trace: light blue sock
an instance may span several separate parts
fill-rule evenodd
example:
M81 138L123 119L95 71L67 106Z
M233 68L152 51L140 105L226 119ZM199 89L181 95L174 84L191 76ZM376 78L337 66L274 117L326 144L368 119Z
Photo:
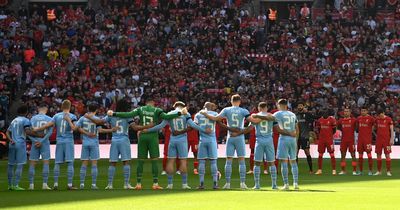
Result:
M187 184L187 173L181 173L182 180L182 184Z
M211 176L212 174L214 184L216 184L218 180L218 176L217 172L218 170L217 165L217 161L215 160L210 160L211 168Z
M273 166L269 166L270 174L271 176L272 186L274 189L277 185L277 170L275 165L271 165Z
M259 165L255 165L253 169L254 173L255 187L259 188L260 186L260 167Z
M23 166L21 163L19 166L18 164L15 172L15 181L14 186L18 186L22 175Z
M129 165L125 165L123 166L124 180L124 184L127 185L129 184L130 174L130 165L128 164Z
M281 169L283 181L286 186L288 183L288 163L286 162L282 162L281 165Z
M80 169L80 183L82 186L85 182L85 178L87 169L87 166L83 165L82 165Z
M29 184L33 184L34 182L35 170L35 166L31 165L29 167Z
M204 185L205 168L205 160L199 160L199 171L200 185Z
M167 175L168 185L173 184L173 175L171 174L169 174Z
M12 165L8 164L8 170L7 168L8 176L8 185L11 186L12 186L12 182L14 174L14 165Z
M58 184L58 180L60 172L60 164L58 164L56 163L54 167L54 183L57 184Z
M239 160L239 167L240 181L241 183L245 183L246 177L246 169L245 160L241 160L240 162Z
M97 181L98 171L97 165L92 165L91 171L92 179L92 185L95 186L96 186Z
M72 186L73 179L74 173L74 169L73 162L68 162L67 171L67 182L68 186Z
M115 166L110 165L108 169L108 185L112 185L113 183L113 181L115 173Z
M49 164L44 163L43 166L43 170L42 174L43 178L43 183L46 184L48 183L49 171Z
M296 162L292 163L291 162L291 167L293 178L293 182L297 184L298 184L298 166Z
M229 183L231 182L232 168L232 160L226 160L225 169L225 174L226 182Z

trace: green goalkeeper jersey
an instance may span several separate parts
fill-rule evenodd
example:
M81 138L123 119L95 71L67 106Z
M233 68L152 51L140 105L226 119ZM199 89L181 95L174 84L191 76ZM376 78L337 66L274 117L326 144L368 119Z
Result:
M162 109L152 106L147 105L145 106L139 107L135 109L130 112L116 112L115 111L114 116L124 118L133 118L137 116L140 118L139 123L142 126L147 125L151 123L157 124L162 120L168 120L173 119L181 115L179 114L181 113L170 114L166 114ZM158 132L149 132L147 133L140 134L143 135L149 136L150 135L159 137L158 136Z

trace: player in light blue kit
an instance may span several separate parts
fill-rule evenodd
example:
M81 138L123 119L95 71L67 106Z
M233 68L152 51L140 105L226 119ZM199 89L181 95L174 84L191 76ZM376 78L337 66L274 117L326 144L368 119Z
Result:
M23 165L26 164L27 153L26 148L26 136L28 135L42 138L45 136L42 134L38 134L31 130L31 122L25 117L28 113L28 107L25 105L23 105L18 108L17 112L18 116L12 121L6 133L7 138L10 142L8 156L8 190L24 190L24 188L19 187L19 184L23 169ZM15 165L16 167L15 172L14 169Z
M232 170L232 161L236 150L239 161L240 185L240 189L247 189L245 182L246 177L245 152L245 139L243 134L233 137L232 135L231 137L232 131L228 132L226 147L226 154L227 158L225 167L225 171L226 183L223 188L226 189L230 189L230 185ZM250 122L256 122L254 118L251 117L249 111L243 108L239 107L241 102L241 97L238 95L233 95L231 98L231 102L232 106L225 108L216 116L209 115L205 110L199 112L209 119L215 121L220 121L225 118L227 119L228 127L233 128L237 128L243 130L244 122L245 119Z
M288 171L288 163L290 159L291 168L293 176L293 185L295 190L299 190L298 181L298 168L296 160L297 150L297 138L299 133L299 129L297 120L296 115L292 112L288 110L288 101L285 99L280 99L277 104L279 111L273 114L273 116L269 115L264 117L258 115L254 115L253 117L263 119L276 121L278 123L277 125L281 130L285 130L291 132L295 132L296 137L280 134L279 139L277 151L277 158L282 162L281 166L281 170L284 183L282 190L289 190Z
M73 167L74 157L74 142L73 131L78 130L74 123L78 119L75 115L70 113L71 103L69 100L64 100L61 105L62 112L57 113L53 116L52 121L38 128L33 129L36 131L42 131L54 126L57 132L56 141L57 141L56 146L55 162L54 173L54 185L53 189L56 190L58 189L58 180L60 173L60 165L63 163L67 163L67 178L68 190L76 190L77 188L73 186L74 166Z
M254 171L254 175L255 185L252 189L260 189L260 172L261 174L260 166L264 159L268 163L271 176L272 184L272 189L277 189L277 183L276 185L277 175L277 170L275 164L274 165L275 159L275 155L273 137L272 139L273 133L273 127L274 123L273 121L269 121L258 119L260 121L257 123L253 123L249 127L245 129L244 133L249 133L255 126L256 136L255 155L254 159L255 163L253 171ZM258 111L260 112L255 115L263 116L272 115L268 111L267 103L261 101L258 105ZM285 130L278 129L276 130L281 134L294 136L297 134L294 132L289 132Z
M167 189L173 189L173 184L174 164L176 161L176 157L178 157L180 164L180 171L182 178L182 189L191 189L187 183L187 160L188 154L187 129L188 125L193 128L200 131L205 132L211 132L210 129L206 130L195 124L191 118L191 116L188 112L188 114L179 116L179 117L169 120L164 120L158 125L149 129L143 131L146 132L152 132L160 130L168 124L169 124L171 129L171 133L175 133L175 135L171 134L170 141L168 147L168 159L166 167L166 171L168 176L168 184ZM185 106L184 102L178 101L172 106L176 109L167 114L179 113Z
M48 186L49 167L50 151L50 146L49 137L52 135L53 129L52 127L47 129L43 132L45 136L43 138L31 137L32 145L30 153L29 181L29 189L32 190L34 189L35 166L41 157L43 161L43 170L42 174L43 178L42 190L52 190ZM38 109L38 114L32 117L31 122L33 128L38 128L52 121L52 118L46 115L48 110L47 104L41 104Z
M92 181L91 189L98 189L96 182L98 174L97 164L97 160L100 158L99 153L99 144L98 133L111 133L117 131L119 127L115 127L111 129L104 129L97 125L91 120L83 116L78 120L77 125L82 135L82 148L81 157L82 165L80 169L80 189L84 189L84 185L87 167L90 159L92 165L91 169ZM95 116L97 111L97 104L88 104L88 111L87 115L91 115L93 119L101 120Z
M201 128L206 129L211 129L211 133L200 132L199 144L198 149L199 171L200 184L198 189L205 189L204 186L205 168L206 160L209 159L211 167L211 174L213 178L213 189L218 189L218 174L217 163L218 153L215 129L216 122L208 119L203 114L197 113L194 118L195 123L197 123ZM204 109L209 115L217 117L218 113L214 111L217 107L214 103L206 102L204 105Z

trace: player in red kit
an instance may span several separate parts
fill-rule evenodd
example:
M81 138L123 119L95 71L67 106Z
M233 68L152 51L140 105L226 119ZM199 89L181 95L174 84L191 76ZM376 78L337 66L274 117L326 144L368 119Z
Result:
M357 150L359 154L359 168L362 175L363 167L363 153L366 152L368 157L368 161L369 169L368 175L373 175L372 172L373 162L371 153L372 147L372 132L375 121L375 118L369 115L366 107L361 108L361 114L362 115L357 118L357 126L359 135L358 136Z
M338 124L338 129L342 131L342 138L340 146L341 156L341 171L338 175L342 175L346 174L346 157L347 149L351 155L352 159L353 175L359 175L356 170L357 170L357 163L355 155L355 134L356 124L357 120L353 117L351 117L351 113L350 108L346 107L344 110L344 117L339 119Z
M382 163L382 151L383 149L385 155L386 161L387 176L392 176L391 171L391 160L390 155L391 151L391 147L394 143L394 133L393 120L388 116L386 116L384 111L383 109L378 111L378 117L376 118L375 125L377 136L376 142L375 151L377 155L377 169L378 171L373 175L381 175Z
M198 167L199 163L197 159L198 146L199 142L199 136L198 131L194 129L191 129L187 132L188 136L188 151L190 151L190 148L194 156L194 169L193 171L195 175L198 175ZM192 115L192 120L194 117L194 115Z
M325 153L326 149L330 155L332 168L332 174L336 176L336 160L334 154L334 147L333 136L336 131L336 120L333 116L329 116L327 109L323 111L323 115L317 122L317 127L319 135L318 140L318 150L319 154L318 161L318 169L316 173L314 174L319 175L323 174L322 173L322 166L323 154Z

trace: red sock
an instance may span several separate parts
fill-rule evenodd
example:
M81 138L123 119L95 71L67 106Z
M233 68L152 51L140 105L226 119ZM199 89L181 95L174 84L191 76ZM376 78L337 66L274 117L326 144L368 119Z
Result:
M322 170L322 158L323 154L320 153L318 159L318 169L321 170Z
M370 153L367 154L368 158L369 170L372 171L373 165L373 163L372 154Z
M352 161L353 172L356 172L357 168L356 170L357 166L357 162L356 161Z
M264 161L264 170L268 170L268 165L266 161Z
M363 155L361 152L359 155L359 161L358 159L359 163L359 167L361 173L363 170Z
M342 171L345 171L346 169L346 161L341 161L341 163L340 163Z
M331 160L332 170L336 170L336 160L334 154L335 153L330 153Z
M391 171L391 159L390 158L386 158L386 167L388 172Z
M166 169L167 160L167 156L165 156L164 155L162 164L163 170L164 172Z
M199 163L197 159L194 159L194 169L198 169L198 167Z
M382 166L382 158L377 158L377 166L378 172L381 172Z
M250 164L250 170L252 171L254 167L254 153L251 153L250 156L250 160L249 158Z
M275 165L277 169L279 168L279 160L275 160ZM279 171L281 170L277 170L277 173L279 173Z

